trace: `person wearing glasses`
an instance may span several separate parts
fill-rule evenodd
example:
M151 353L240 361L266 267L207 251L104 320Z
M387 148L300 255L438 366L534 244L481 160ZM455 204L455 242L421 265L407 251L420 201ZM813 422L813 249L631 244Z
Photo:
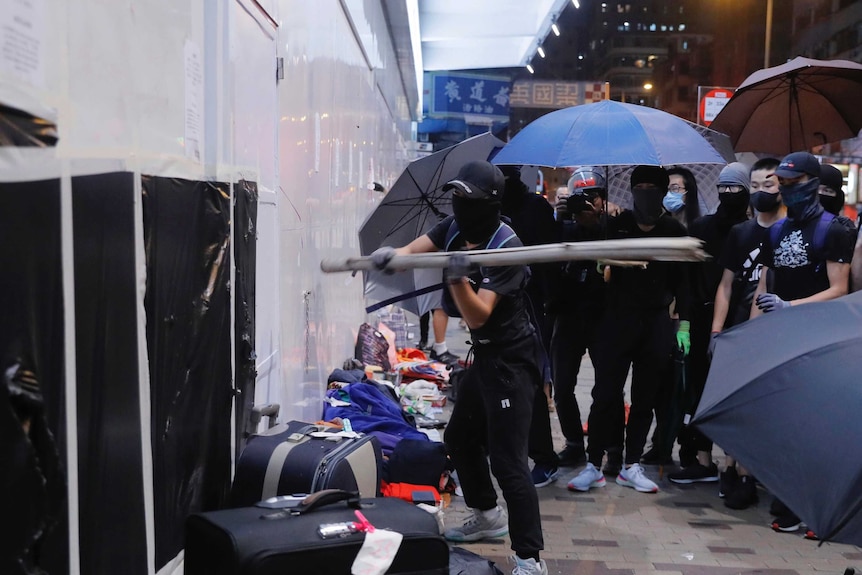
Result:
M733 162L721 170L717 185L719 204L716 213L697 218L688 229L690 235L704 241L704 250L711 256L709 260L692 264L690 271L690 348L682 351L687 356L686 379L691 397L685 413L693 415L705 385L709 368L708 352L712 328L715 297L723 272L720 262L732 227L747 220L750 197L749 193L750 179L748 166L739 162ZM699 482L716 482L720 479L717 466L712 460L712 442L696 428L686 426L679 433L678 437L683 468L679 471L669 474L670 481L680 484ZM683 460L682 453L695 454L695 461Z
M662 202L664 209L687 228L706 211L701 207L696 178L690 170L682 167L674 167L667 170L670 184Z

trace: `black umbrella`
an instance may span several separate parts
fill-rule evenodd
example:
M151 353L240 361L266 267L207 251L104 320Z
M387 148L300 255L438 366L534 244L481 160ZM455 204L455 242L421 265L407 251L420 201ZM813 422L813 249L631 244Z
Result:
M742 83L709 127L729 136L736 152L759 152L782 156L795 151L808 150L815 146L856 137L862 127L862 106L859 101L862 90L862 64L843 60L818 60L798 57L784 64L754 72Z
M740 461L745 467L798 515L821 539L862 545L862 352L862 291L832 301L795 306L761 316L719 334L709 375L693 424Z
M382 246L400 247L428 232L435 224L451 213L451 194L441 189L444 184L455 178L462 165L470 161L488 159L505 144L489 132L467 139L450 147L413 161L405 169L381 201L368 216L360 227L359 236L361 255L365 256ZM365 294L369 301L381 304L392 302L413 313L420 315L432 308L435 300L439 300L439 292L442 275L440 269L418 269L414 271L391 274L365 272ZM378 306L370 306L367 311L372 311Z

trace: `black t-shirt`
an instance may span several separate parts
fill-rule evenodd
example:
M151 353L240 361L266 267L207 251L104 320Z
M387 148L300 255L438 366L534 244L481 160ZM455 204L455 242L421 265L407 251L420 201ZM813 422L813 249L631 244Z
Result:
M597 269L597 262L593 260L572 260L557 264L556 275L552 283L551 312L562 315L584 314L595 317L601 314L604 308L604 301L606 288L603 276ZM571 221L565 221L561 227L562 233L561 242L578 242L604 239L605 233L603 227L592 230Z
M635 309L650 309L669 308L671 302L676 298L675 309L681 319L689 320L690 298L688 265L682 262L651 261L644 270L637 267L613 267L607 290L607 304L612 306ZM652 230L645 232L639 228L631 211L626 211L608 221L608 239L660 237L682 237L687 235L684 226L672 217L666 214L662 216Z
M713 258L706 261L693 263L690 269L691 277L692 305L699 305L714 302L715 294L721 279L723 268L720 264L720 260L726 248L731 226L722 222L718 215L710 214L696 219L689 228L689 235L704 241L704 250Z
M799 224L790 220L779 221L774 225L782 227L777 244L773 245L770 233L765 237L760 262L774 271L774 293L786 301L808 297L829 288L829 283L826 267L826 262L850 263L852 257L855 240L855 234L838 219L833 219L828 227L822 246L814 246L815 231L820 221L820 216Z
M729 327L747 320L750 315L751 303L763 269L763 264L757 261L762 249L762 244L769 233L769 228L759 224L755 218L732 227L719 261L720 268L733 272L734 276L731 295L730 306L724 327Z
M503 344L520 340L534 333L534 329L530 321L524 297L524 288L529 276L528 266L517 265L515 266L497 266L491 267L475 266L469 275L470 283L476 293L480 289L486 289L497 293L500 297L485 324L480 328L470 331L474 341L487 340L493 343ZM426 235L439 250L445 249L447 233L451 224L454 220L454 216L449 216L437 224ZM464 241L459 234L454 239L448 251L466 250ZM522 242L515 236L506 243L506 248L522 247ZM454 308L453 298L445 285L443 295L444 301L447 297ZM473 249L486 249L486 242Z

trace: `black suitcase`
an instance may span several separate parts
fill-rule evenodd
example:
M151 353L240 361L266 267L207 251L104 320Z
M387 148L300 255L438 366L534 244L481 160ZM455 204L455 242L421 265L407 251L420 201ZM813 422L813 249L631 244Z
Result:
M353 510L357 507L376 529L389 529L402 534L403 539L392 564L386 574L445 575L449 573L449 549L439 530L436 517L407 502L393 498L360 499L356 493L352 494L337 490L326 490L309 496L299 507L289 510L279 510L257 506L223 510L191 515L186 521L184 567L185 575L282 575L316 573L331 575L349 574L366 534L358 532L339 537L323 538L318 531L321 525L357 521Z
M382 450L376 437L363 435L354 438L340 437L333 429L301 422L291 421L271 428L250 438L238 461L230 497L231 507L249 506L276 495L307 494L331 488L359 492L363 498L379 496L382 461Z

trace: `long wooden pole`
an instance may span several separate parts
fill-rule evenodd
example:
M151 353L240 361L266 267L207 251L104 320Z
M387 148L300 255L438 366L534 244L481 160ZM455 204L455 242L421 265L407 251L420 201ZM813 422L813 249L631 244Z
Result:
M681 238L638 238L550 244L491 250L473 250L457 252L469 257L471 263L486 266L501 266L581 260L613 260L620 265L628 265L651 261L702 261L710 257L702 249L702 242L696 238L685 237ZM452 252L433 252L392 257L386 270L393 271L421 268L446 268ZM370 271L376 269L369 256L343 259L325 259L321 261L321 270L327 273L353 271Z

